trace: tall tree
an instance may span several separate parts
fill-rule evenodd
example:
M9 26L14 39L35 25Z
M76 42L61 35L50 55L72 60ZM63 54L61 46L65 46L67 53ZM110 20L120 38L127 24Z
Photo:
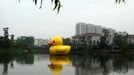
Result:
M103 36L101 36L100 40L100 44L99 45L101 49L107 48L109 44L109 31L107 29L103 29L102 32L103 32Z
M8 29L10 28L6 27L4 28L3 29L4 32L4 36L7 40L9 36Z
M127 37L128 33L124 32L119 32L115 33L115 35L113 39L113 46L117 46L121 49L126 49L127 47Z

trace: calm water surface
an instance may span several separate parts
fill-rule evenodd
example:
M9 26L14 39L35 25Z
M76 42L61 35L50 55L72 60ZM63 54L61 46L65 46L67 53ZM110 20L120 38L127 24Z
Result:
M26 53L20 54L4 53L2 54L1 52L0 57L0 75L130 75L134 74L134 56L129 54L111 54L103 55L85 54L73 54L66 56L51 56L48 54L38 54Z

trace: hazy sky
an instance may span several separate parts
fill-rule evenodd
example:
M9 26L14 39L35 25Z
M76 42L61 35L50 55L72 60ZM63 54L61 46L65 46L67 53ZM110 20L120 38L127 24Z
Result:
M46 39L56 35L60 35L62 37L70 37L74 35L75 33L75 24L78 22L93 23L91 24L101 25L103 26L112 28L117 30L118 31L126 31L131 34L134 34L134 14L133 16L134 10L134 0L126 0L126 3L122 3L119 5L118 6L115 2L115 0L62 0L61 2L63 6L63 9L62 7L58 16L56 11L53 11L53 5L51 2L51 0L44 0L42 9L39 9L40 3L36 6L34 5L33 0L21 0L20 4L18 1L19 0L1 0L0 3L0 35L3 35L3 31L2 28L5 27L9 27L9 33L15 34L16 38L18 36L24 35L22 36L34 36L35 38L39 38Z

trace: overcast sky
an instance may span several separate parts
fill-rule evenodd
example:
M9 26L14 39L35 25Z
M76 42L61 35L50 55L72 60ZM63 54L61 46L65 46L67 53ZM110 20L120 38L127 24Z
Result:
M57 16L57 12L55 11L53 11L53 5L51 2L51 0L44 0L42 9L39 9L40 3L36 6L34 5L33 0L21 0L20 4L18 1L19 0L1 0L0 3L0 35L3 35L3 31L2 28L4 27L8 27L10 28L9 31L10 34L15 34L16 37L21 36L33 36L36 38L48 39L49 38L53 36L58 35L62 37L70 37L74 35L75 35L75 24L78 22L82 22L94 24L112 28L118 31L126 31L131 34L134 34L134 0L126 0L126 3L122 3L119 5L118 6L115 2L115 0L62 0L61 2L63 6L61 9L59 14Z

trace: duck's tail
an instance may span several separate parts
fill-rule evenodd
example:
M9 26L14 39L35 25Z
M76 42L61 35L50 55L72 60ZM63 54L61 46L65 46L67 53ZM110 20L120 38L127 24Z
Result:
M71 46L67 46L67 53L69 53L71 49Z

